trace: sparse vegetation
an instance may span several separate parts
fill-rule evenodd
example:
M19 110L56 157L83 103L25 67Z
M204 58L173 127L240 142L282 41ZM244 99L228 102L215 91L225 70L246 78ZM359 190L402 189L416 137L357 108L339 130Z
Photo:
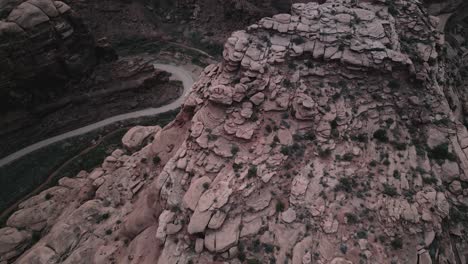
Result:
M239 147L236 145L232 145L231 148L231 154L235 156L239 151Z
M276 204L276 212L283 212L285 208L285 206L283 202L282 201L278 201Z
M359 220L357 216L355 214L351 213L347 212L349 213L345 213L345 217L346 217L348 223L353 224L354 224L358 223L358 219Z
M347 245L345 244L340 244L340 252L341 250L342 254L346 254L348 249Z
M293 43L297 45L300 45L305 43L306 41L303 37L299 36L295 37L290 41Z
M49 200L54 196L52 194L48 193L45 195L45 200Z
M253 165L249 167L247 175L248 178L252 178L256 176L257 174L257 167L254 165Z
M353 191L353 188L357 187L357 183L355 179L354 178L344 177L339 179L339 183L335 186L335 191L344 191L350 193Z
M288 156L286 155L290 155L290 148L287 146L282 146L280 151L282 154Z
M331 150L328 148L325 149L319 148L318 153L321 158L328 158L331 154Z
M378 130L374 132L373 137L379 141L385 143L389 141L387 134L387 131L383 129L378 129Z
M161 162L161 158L159 156L155 156L153 159L153 164L156 165L157 165Z
M396 238L391 241L391 247L395 250L404 248L403 247L403 242L401 238L399 237Z
M356 234L357 238L362 239L366 239L368 236L368 234L366 230L359 230Z
M395 187L392 186L388 184L384 184L384 188L383 193L386 195L393 197L398 195L398 193Z
M37 190L38 192L56 185L59 179L63 177L73 177L83 170L90 171L103 162L104 158L111 154L113 150L120 147L122 137L127 132L128 128L137 125L158 125L163 126L170 122L180 110L176 110L155 116L140 118L119 122L85 134L58 142L29 154L7 165L0 168L0 210L2 210L25 195L30 193L46 181L53 172L53 176L41 190ZM101 138L95 146L88 151L82 151L92 146L92 141ZM0 222L4 222L7 217L3 217Z
M343 161L352 161L354 157L355 156L351 153L347 153L343 155L342 158Z
M367 134L363 133L356 135L354 135L350 138L354 141L357 141L362 143L366 143L368 142L368 138Z
M443 143L438 145L433 148L428 147L427 153L429 158L431 159L443 161L441 160L446 160L454 161L456 160L456 156L453 153L449 152L449 147L448 143Z

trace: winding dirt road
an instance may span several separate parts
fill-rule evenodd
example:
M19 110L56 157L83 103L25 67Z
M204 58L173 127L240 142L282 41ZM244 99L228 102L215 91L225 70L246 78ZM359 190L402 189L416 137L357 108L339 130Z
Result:
M53 137L36 143L0 159L0 167L1 167L34 151L63 140L90 132L94 130L116 122L139 117L150 116L173 110L181 106L194 82L194 78L192 77L192 73L181 67L167 64L154 63L154 67L172 74L171 79L181 81L184 89L182 95L177 99L171 103L157 108L151 108L115 116L103 120Z

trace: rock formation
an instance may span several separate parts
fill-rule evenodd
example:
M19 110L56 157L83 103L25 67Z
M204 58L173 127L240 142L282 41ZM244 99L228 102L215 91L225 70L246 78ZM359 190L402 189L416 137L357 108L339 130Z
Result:
M64 84L70 79L79 79L85 72L90 70L96 63L95 46L94 40L80 18L72 11L68 5L60 1L44 0L30 0L26 1L6 0L1 2L0 25L0 84L1 112L30 105L36 101L42 101L55 95L64 93Z
M73 179L65 178L55 187L21 204L0 233L15 237L13 244L0 241L1 260L17 259L17 263L323 263L338 264L371 263L466 263L468 259L467 227L468 189L468 131L461 121L462 115L449 106L461 104L450 100L449 94L456 98L458 92L450 89L443 55L444 36L436 30L438 19L427 14L418 1L329 1L324 3L293 4L291 14L281 14L262 19L245 30L234 32L224 45L223 62L206 67L175 121L156 133L153 143L135 152L116 151L104 161L102 166L89 173L83 172ZM23 254L28 237L38 232L42 238Z

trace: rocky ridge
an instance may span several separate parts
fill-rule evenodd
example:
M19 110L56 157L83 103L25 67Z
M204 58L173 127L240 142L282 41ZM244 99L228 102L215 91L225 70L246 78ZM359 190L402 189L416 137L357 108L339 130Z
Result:
M291 14L281 14L262 19L245 30L234 32L224 45L223 62L208 66L196 84L175 121L161 130L152 128L131 131L155 131L154 142L135 152L116 151L91 173L82 172L75 179L63 178L57 186L23 203L0 231L1 262L17 258L17 263L152 263L256 263L326 263L337 264L360 263L466 263L468 254L466 228L468 201L468 131L461 121L464 117L450 107L459 92L445 85L449 79L442 55L444 36L435 30L439 19L428 15L418 1L379 2L329 1L325 3L294 4ZM23 254L33 235L41 239Z

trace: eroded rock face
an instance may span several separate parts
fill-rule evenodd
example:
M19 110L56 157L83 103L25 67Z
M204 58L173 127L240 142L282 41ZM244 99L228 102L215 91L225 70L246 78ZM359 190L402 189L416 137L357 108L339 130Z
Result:
M63 207L73 213L60 215L53 221L23 221L22 228L35 231L38 222L52 230L19 259L27 260L35 254L53 263L68 256L62 254L64 248L50 242L67 236L77 242L72 255L85 247L84 240L99 237L92 252L94 263L108 263L112 260L126 261L145 248L142 244L151 236L159 247L148 253L159 263L207 263L219 261L241 263L246 259L267 264L272 258L278 263L405 263L432 262L430 251L436 246L437 259L444 263L466 262L467 249L465 203L468 197L467 131L450 107L443 87L444 65L440 60L443 37L435 29L436 19L428 17L415 2L399 2L389 5L377 2L331 1L324 3L293 4L292 14L282 14L263 19L242 31L234 32L226 42L221 63L207 67L193 88L176 120L158 132L152 144L129 156L119 151L108 157L101 168L83 178L97 188L96 195L88 200ZM39 210L45 201L33 197L22 210ZM80 229L81 232L64 231L63 224ZM60 185L76 190L67 180ZM8 223L17 223L18 211ZM123 219L125 230L120 230L119 218ZM52 254L43 244L54 245ZM150 162L156 156L160 157L158 165ZM131 241L129 246L121 240L122 236Z
M79 79L85 72L90 70L96 63L95 45L94 40L78 15L72 11L68 5L60 1L47 0L7 1L2 2L0 21L0 84L1 110L7 110L16 109L34 102L50 99L50 93L62 94L66 92L64 86L68 79Z

